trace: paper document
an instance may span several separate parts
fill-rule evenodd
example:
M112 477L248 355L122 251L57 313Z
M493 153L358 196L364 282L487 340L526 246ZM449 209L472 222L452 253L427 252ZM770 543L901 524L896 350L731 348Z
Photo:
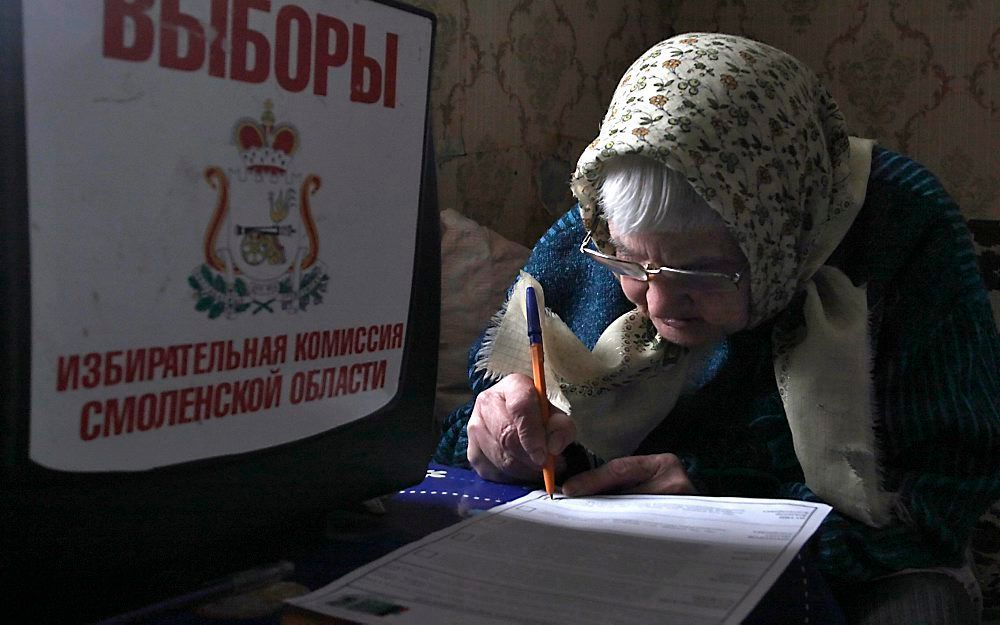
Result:
M611 496L549 499L543 491L537 491L418 540L308 595L288 602L318 613L362 623L503 623L619 623L738 624L755 606L831 510L827 505L796 501L685 496Z

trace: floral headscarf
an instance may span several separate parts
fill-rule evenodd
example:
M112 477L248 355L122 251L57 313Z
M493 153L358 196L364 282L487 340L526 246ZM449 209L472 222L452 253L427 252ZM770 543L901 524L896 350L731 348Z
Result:
M828 257L853 220L861 201L850 182L849 143L844 117L814 73L791 56L765 44L730 35L698 33L673 37L652 47L633 64L620 81L597 138L584 150L572 179L572 189L579 201L585 224L593 231L598 245L608 252L607 229L598 212L597 191L604 162L625 154L641 154L683 174L698 194L721 216L751 265L751 325L755 325L785 308L794 295Z

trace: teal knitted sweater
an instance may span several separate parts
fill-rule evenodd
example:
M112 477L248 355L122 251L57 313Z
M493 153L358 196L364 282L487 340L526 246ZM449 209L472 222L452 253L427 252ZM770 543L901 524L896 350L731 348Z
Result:
M876 147L865 203L854 225L829 261L858 284L867 283L877 421L884 485L901 496L897 521L877 530L834 511L816 534L821 568L832 577L847 581L861 580L905 568L959 565L974 523L991 502L1000 498L1000 341L967 229L956 205L929 171L906 157ZM771 355L771 322L730 336L712 358L697 391L684 395L635 453L671 452L680 456L699 491L711 495L773 497L820 501L804 482L774 377ZM576 209L558 221L537 244L525 268L544 286L547 303L590 348L610 322L632 307L609 272L576 251L584 231ZM448 415L434 461L468 467L466 426L475 400ZM469 364L474 394L490 386ZM782 314L801 315L798 300ZM481 348L481 339L470 349L470 364Z

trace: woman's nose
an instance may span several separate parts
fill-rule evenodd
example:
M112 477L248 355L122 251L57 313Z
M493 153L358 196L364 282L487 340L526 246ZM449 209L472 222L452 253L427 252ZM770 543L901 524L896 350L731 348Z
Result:
M661 279L657 276L644 284L645 292L645 298L648 314L652 317L668 318L675 316L681 316L690 309L692 299L688 293L670 281Z

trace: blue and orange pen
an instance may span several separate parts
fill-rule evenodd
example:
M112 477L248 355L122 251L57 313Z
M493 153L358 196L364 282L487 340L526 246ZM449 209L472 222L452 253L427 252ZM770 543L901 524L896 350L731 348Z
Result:
M545 383L543 346L538 305L533 287L528 286L526 290L526 307L528 331L530 346L534 386L538 397L539 405L543 426L547 426L550 415ZM551 499L555 491L555 458L553 454L548 453L543 467L543 477L546 491Z

